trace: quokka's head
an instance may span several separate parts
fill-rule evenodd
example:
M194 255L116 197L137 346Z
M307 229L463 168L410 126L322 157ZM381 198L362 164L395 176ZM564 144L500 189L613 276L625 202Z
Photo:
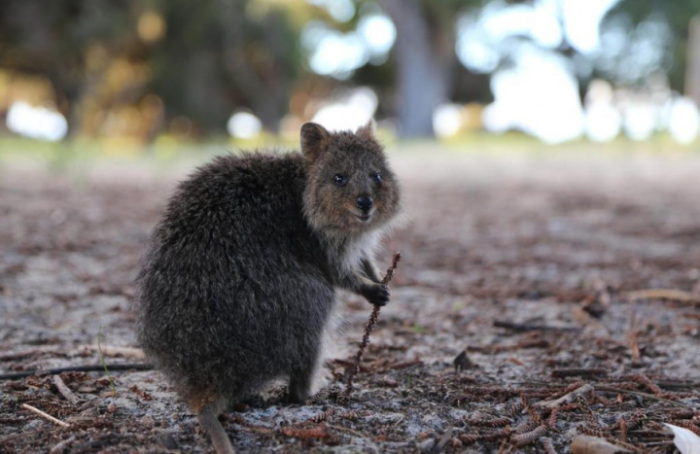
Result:
M304 197L305 216L315 229L332 235L357 234L384 226L399 212L399 186L394 174L388 166L382 147L376 139L371 122L354 132L346 131L330 133L323 127L314 123L306 123L301 128L301 147L307 163L308 181Z

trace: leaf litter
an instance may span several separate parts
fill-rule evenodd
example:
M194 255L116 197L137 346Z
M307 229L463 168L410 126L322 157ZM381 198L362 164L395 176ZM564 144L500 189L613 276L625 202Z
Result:
M354 392L345 404L342 398L371 307L358 297L342 293L344 324L326 364L327 385L304 406L286 405L283 384L272 384L267 392L251 397L222 416L223 424L239 451L470 452L565 452L582 440L622 452L674 452L673 436L666 423L700 435L700 304L700 187L697 183L700 157L633 156L628 159L601 156L495 157L438 153L432 156L397 152L392 155L403 182L408 221L386 243L386 251L402 250L403 259L392 283L392 301L381 311L354 378ZM0 381L0 452L86 452L159 451L206 452L211 445L193 416L156 371L117 370L119 365L143 364L135 344L132 313L133 281L142 249L176 181L183 175L182 165L166 171L145 166L113 168L99 161L78 173L10 163L0 168L0 321L0 374L101 364L98 336L116 393L102 370L31 376ZM68 425L63 426L26 409L28 405ZM390 252L380 256L388 265Z

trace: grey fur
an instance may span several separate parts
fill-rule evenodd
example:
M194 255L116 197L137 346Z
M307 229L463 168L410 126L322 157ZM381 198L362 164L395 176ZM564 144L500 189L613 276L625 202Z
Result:
M275 378L289 377L289 399L302 403L308 396L319 359L322 333L335 302L335 289L341 287L362 295L372 304L385 304L389 298L388 289L380 283L373 262L374 242L399 211L399 187L369 126L350 132L330 133L320 126L309 122L302 127L302 152L280 155L265 153L220 157L201 168L179 186L153 236L138 278L137 316L138 338L146 353L166 375L212 436L221 428L214 415ZM359 196L372 198L372 211L360 209ZM339 186L336 174L346 175L346 186Z

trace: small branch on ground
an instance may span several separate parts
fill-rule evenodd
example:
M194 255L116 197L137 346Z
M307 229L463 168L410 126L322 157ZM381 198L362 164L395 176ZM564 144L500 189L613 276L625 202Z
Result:
M67 447L71 444L76 440L76 436L71 436L71 437L58 443L52 448L50 449L49 454L61 454L65 452Z
M84 365L82 366L74 366L41 370L34 370L12 373L0 374L0 380L15 380L36 375L38 376L60 374L66 372L91 372L104 371L104 365ZM154 366L150 364L107 364L110 371L128 371L130 370L141 371L153 370Z
M71 427L69 424L54 417L30 405L25 403L26 404L22 404L22 408L29 410L46 419L62 427L67 428Z
M634 301L642 299L661 299L689 303L700 303L700 294L697 294L685 291L673 289L646 289L644 290L634 291L627 293L627 297L630 301Z
M353 379L355 374L359 371L365 348L368 345L370 336L378 319L381 308L380 306L374 306L365 329L362 341L356 355L353 367L348 375L347 386L343 395L339 399L341 403L346 403L348 402L353 389ZM401 254L397 252L393 257L392 263L381 282L383 285L387 285L392 279L395 271L401 258Z
M549 348L551 344L545 339L534 338L532 339L524 339L513 345L497 345L475 346L467 346L467 352L479 352L489 354L494 354L509 351L532 348Z
M0 362L7 361L13 361L25 359L30 357L50 354L54 354L60 349L62 356L82 356L90 352L99 352L98 345L80 345L74 350L66 352L64 349L58 346L47 346L20 351L13 351L4 353L0 353ZM141 348L101 345L102 354L107 357L121 357L137 359L145 359L145 354Z
M583 396L590 393L594 391L594 387L589 384L585 384L571 392L557 399L548 401L543 401L539 402L534 405L536 407L552 409L556 408L562 405L570 403L576 401L579 396Z
M551 377L554 378L581 377L606 377L608 374L608 370L601 368L565 368L561 369L556 369L551 372Z
M105 357L116 357L114 356L138 359L145 359L145 354L141 348L124 347L105 345L80 345L79 350L101 352L101 355Z
M6 361L19 360L27 358L32 356L47 353L54 352L59 348L55 346L50 347L36 348L22 351L10 352L0 354L0 361Z
M641 354L637 339L636 332L636 313L633 313L630 322L630 328L626 335L631 357L636 362L640 362Z
M639 396L648 399L667 403L673 405L692 408L691 406L685 403L680 401L676 401L657 396L653 394L627 389L612 386L604 385L596 385L594 390L605 392L612 392L620 394L630 394Z
M71 404L76 405L79 401L77 397L68 387L59 375L54 375L53 380L54 384L58 390Z
M516 332L539 331L562 332L579 332L583 329L579 327L561 327L537 324L519 323L503 320L494 320L493 326L496 327L508 329Z

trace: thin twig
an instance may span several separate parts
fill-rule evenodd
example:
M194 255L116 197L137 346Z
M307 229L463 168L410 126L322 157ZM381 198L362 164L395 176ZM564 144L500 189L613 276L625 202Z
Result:
M56 351L60 347L56 346L50 346L52 347L37 348L21 351L9 352L0 354L0 361L4 361L19 360L32 356L39 354L47 353Z
M578 332L582 331L582 328L568 326L564 327L545 325L540 324L518 323L505 320L495 320L492 326L507 329L517 332L542 331L559 332Z
M619 393L620 394L631 394L640 396L649 399L684 407L692 408L691 406L682 402L663 398L655 395L638 391L625 389L606 385L595 385L595 389L598 391Z
M65 397L67 401L74 405L77 405L78 401L77 397L68 387L59 375L53 375L53 381L56 387L61 394Z
M640 350L637 339L636 334L636 312L633 312L630 321L630 328L626 335L628 343L628 347L633 360L636 362L640 361L641 355Z
M15 380L35 375L37 376L52 375L67 372L90 372L103 371L104 367L101 365L85 365L81 366L72 366L59 368L55 368L43 370L32 370L13 373L0 374L0 380ZM150 364L108 364L109 370L114 371L124 371L133 370L142 371L151 370L155 367Z
M601 368L563 368L561 369L556 369L551 372L552 378L563 378L579 376L580 377L606 377L608 374L608 370Z
M485 346L471 345L467 347L467 352L481 352L489 354L494 354L509 351L532 348L547 348L551 346L550 342L545 339L539 339L525 339L520 341L515 344L505 345L487 345Z
M627 293L627 298L631 301L635 301L641 299L664 299L674 301L689 303L700 303L700 294L697 294L675 289L646 289L644 290L634 291Z
M584 384L571 392L555 400L543 401L534 404L535 407L553 409L565 404L570 403L574 401L579 397L591 393L595 388L589 384Z
M76 440L76 436L71 436L71 437L58 443L54 447L50 449L49 454L61 454L65 452L66 448Z
M352 392L354 375L359 371L365 348L369 344L370 335L376 324L381 308L380 306L375 305L370 316L364 332L363 338L356 355L353 367L348 375L347 386L344 393L341 397L341 401L345 402L349 401L350 396ZM401 254L397 252L393 257L392 263L381 282L383 285L387 285L392 279L395 271L401 258Z
M101 352L102 356L109 357L126 357L136 359L145 359L145 354L142 349L139 348L104 345L82 345L77 348L80 350L84 350Z
M71 427L69 424L54 417L30 405L25 403L26 404L22 404L22 407L33 412L42 417L62 427L67 428Z

